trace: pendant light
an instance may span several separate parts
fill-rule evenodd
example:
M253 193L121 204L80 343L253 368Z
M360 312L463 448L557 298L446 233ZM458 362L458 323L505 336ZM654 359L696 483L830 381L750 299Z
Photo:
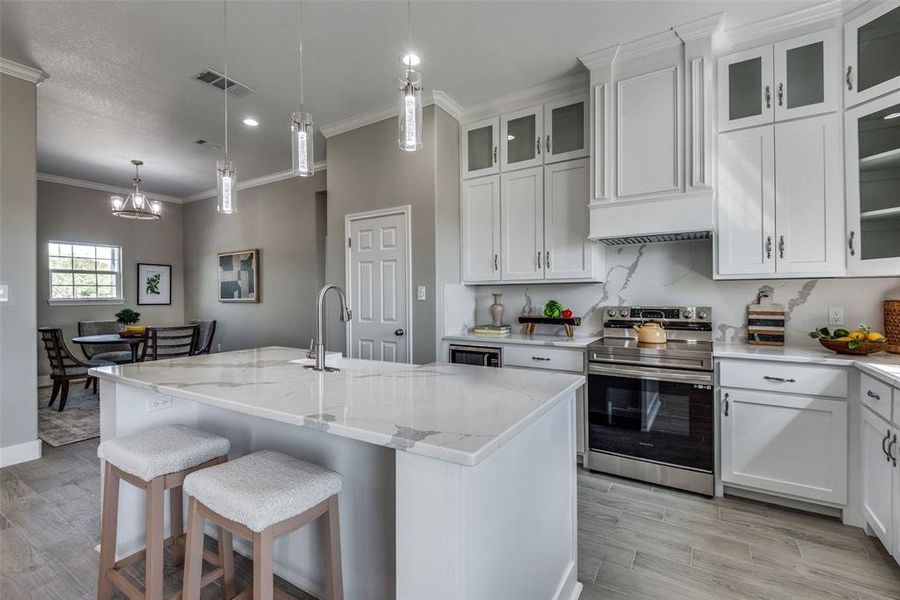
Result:
M299 1L299 30L298 34L299 42L299 96L300 110L291 114L291 136L292 158L292 170L295 175L303 177L310 177L314 175L314 121L312 115L303 111L304 94L303 81L303 53L302 32L303 16L302 18L303 1Z
M112 213L115 217L143 220L159 220L161 216L161 203L157 201L151 201L140 188L141 179L139 173L139 167L144 163L140 160L132 160L131 164L135 166L135 174L133 178L132 191L125 199L120 195L111 196Z
M236 210L236 169L234 163L228 159L228 151L229 147L228 138L228 90L230 82L228 78L228 43L227 0L224 0L224 69L225 87L223 91L225 95L225 119L224 160L217 161L217 212L225 214L234 214Z
M411 67L418 63L418 58L411 50L411 0L408 0L408 50L406 55L402 57L401 61L404 65L404 70L399 80L398 144L401 150L412 152L421 149L423 144L422 121L422 101L421 97L422 85L422 79L420 74Z

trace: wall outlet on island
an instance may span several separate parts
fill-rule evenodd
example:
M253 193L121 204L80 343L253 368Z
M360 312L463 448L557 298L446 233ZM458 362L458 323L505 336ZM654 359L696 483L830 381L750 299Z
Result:
M834 326L835 325L844 325L844 307L828 307L828 325Z
M165 396L159 395L147 399L147 412L152 412L170 408L173 406L173 398L170 396Z

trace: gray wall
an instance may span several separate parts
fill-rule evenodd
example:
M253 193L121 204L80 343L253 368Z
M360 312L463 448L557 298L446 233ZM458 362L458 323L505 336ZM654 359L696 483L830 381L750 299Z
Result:
M183 324L185 300L183 284L184 277L182 239L182 206L172 203L163 203L162 219L155 222L140 221L116 218L110 212L109 193L101 191L47 182L37 182L37 313L39 326L60 326L67 341L77 334L77 322L84 320L113 320L115 313L127 306L141 313L141 324L162 326ZM122 246L124 304L87 304L52 306L48 305L49 287L47 243L52 240L109 244ZM137 284L136 265L140 262L172 265L172 306L137 305ZM49 365L43 349L39 347L39 374L49 374ZM80 350L70 343L71 349L81 357Z
M237 196L238 210L235 215L221 215L216 212L215 197L183 205L186 313L187 319L214 319L218 320L214 351L220 343L222 351L271 345L307 347L314 332L316 294L323 276L320 255L323 242L326 204L326 173L321 173L309 179L295 178L240 191ZM260 303L222 303L217 300L217 252L254 248L260 251Z
M458 180L458 158L452 158L453 163L447 166L438 161L439 147L442 160L446 160L445 144L458 144L458 127L454 119L433 105L424 109L423 150L416 152L405 152L398 149L396 117L328 138L328 236L326 253L327 281L344 286L345 280L344 219L347 214L405 205L411 205L411 222L412 286L426 285L427 295L426 301L417 301L414 294L411 299L413 310L413 363L432 362L436 355L436 207L439 169L450 169ZM327 326L328 349L345 351L345 326L335 318L329 318ZM444 196L449 185L442 179L440 195ZM330 300L329 315L336 315L334 301ZM454 141L443 140L448 134Z
M445 283L459 283L461 276L460 239L460 214L459 123L451 116L442 110L437 110L435 122L436 128L436 158L435 195L436 209L435 213L436 265L436 288L433 293L436 300L436 330L440 333L445 312L444 295Z
M0 283L8 286L9 302L0 302L0 449L37 440L36 381L36 356L35 273L33 267L35 260L36 214L36 88L34 84L0 73Z

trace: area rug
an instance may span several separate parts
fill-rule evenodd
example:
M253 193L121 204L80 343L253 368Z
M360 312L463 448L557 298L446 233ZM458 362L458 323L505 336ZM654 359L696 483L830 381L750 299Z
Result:
M59 397L51 408L47 406L52 392L52 387L38 387L38 432L41 439L51 446L56 447L98 437L100 433L99 406L99 398L89 389L83 389L83 382L71 382L66 408L62 412L58 412Z

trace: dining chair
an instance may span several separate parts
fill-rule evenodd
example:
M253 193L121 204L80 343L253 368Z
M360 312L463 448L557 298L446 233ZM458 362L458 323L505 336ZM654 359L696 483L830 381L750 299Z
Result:
M198 325L198 341L193 354L210 354L211 348L216 329L217 320L192 320L190 323Z
M132 362L132 354L128 344L81 344L81 350L87 360L96 359L109 361L118 364L124 364ZM78 321L77 326L79 337L83 336L113 334L118 334L120 330L119 322L112 320L98 320L94 321Z
M139 361L164 359L188 356L192 356L197 345L199 325L195 324L181 326L167 327L148 327L146 331L147 340L143 345L143 351Z
M88 375L88 369L92 367L109 366L116 363L99 359L91 359L86 362L79 360L70 350L65 343L61 328L51 327L42 327L38 329L45 348L51 368L50 378L53 383L53 388L48 406L53 406L57 396L61 396L58 411L63 411L67 402L70 380L86 377L87 381L86 387L93 385L93 393L97 394L97 379Z

